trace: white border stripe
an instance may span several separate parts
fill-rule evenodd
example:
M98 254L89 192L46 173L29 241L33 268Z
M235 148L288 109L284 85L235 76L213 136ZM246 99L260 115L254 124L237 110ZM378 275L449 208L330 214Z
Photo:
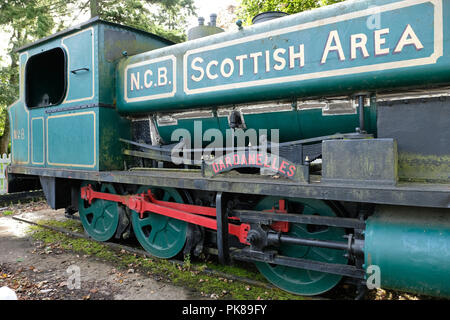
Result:
M95 111L89 111L85 112L57 115L51 116L46 117L46 129L47 127L46 134L47 132L46 138L47 164L51 166L60 166L73 167L94 168L97 164L97 157L96 159L97 151L97 135L96 115ZM93 115L93 156L94 156L92 165L85 164L61 163L54 163L50 161L49 153L50 145L48 141L49 139L49 119L69 117L83 116L84 115ZM78 133L72 132L70 134L76 134ZM74 147L72 146L65 146L68 147Z
M95 28L91 27L86 29L64 37L61 40L61 46L65 48L67 55L67 86L66 95L64 100L61 104L77 102L81 101L90 100L95 97L95 51L96 53L94 40L95 34L94 29ZM68 47L64 44L64 40L75 36L86 31L91 31L91 35L92 57L92 67L90 71L92 72L92 95L89 97L75 99L71 100L66 100L69 94L70 88L70 51Z
M176 58L173 54L168 56L147 60L137 63L131 64L126 67L124 71L124 100L127 102L135 102L151 100L172 97L176 94ZM150 95L132 98L128 98L128 79L127 75L128 69L141 66L159 62L161 61L165 61L167 60L171 60L173 64L173 76L172 85L173 87L171 92L153 95Z
M31 119L31 142L30 140L31 148L31 154L32 152L31 159L31 163L37 165L44 165L45 163L45 128L44 117L35 117ZM33 139L33 121L38 121L36 120L41 120L42 122L42 162L35 162L34 159L34 151L35 151L33 147L34 146Z
M9 113L11 144L11 164L29 164L30 160L30 124L29 117L30 119L29 111L25 103L25 67L28 60L28 51L19 54L19 99L7 108ZM20 102L27 115L27 127L28 135L27 158L27 162L21 161L15 161L14 156L14 124L12 120L12 114L11 110L13 106L17 106ZM25 62L22 63L22 56L26 54Z

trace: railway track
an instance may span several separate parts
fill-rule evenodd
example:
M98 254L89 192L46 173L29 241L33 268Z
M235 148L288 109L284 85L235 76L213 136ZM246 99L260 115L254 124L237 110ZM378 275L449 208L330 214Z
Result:
M126 245L113 242L100 242L85 234L76 232L63 228L39 223L21 218L16 216L12 216L12 219L28 224L37 226L69 236L73 238L83 238L104 245L117 252L121 252L125 251L132 254L135 254L156 260L161 260L143 250ZM206 275L218 277L239 282L253 286L256 286L268 289L275 289L276 287L271 284L252 279L223 272L208 268L204 269L202 267L201 273ZM44 195L42 190L21 192L2 195L0 195L0 207L21 202L26 202L39 199L43 199ZM175 259L161 259L181 267L185 267L185 262ZM206 252L214 256L218 254L216 248L205 248ZM344 299L356 299L358 300L363 298L362 293L355 298L355 296L345 295ZM327 300L331 297L316 296L308 298L316 300ZM77 215L66 215L66 218L76 220L81 220ZM335 297L341 299L343 299L341 295Z
M81 238L90 240L106 246L117 252L123 252L122 250L132 254L137 254L155 260L161 260L153 256L145 251L125 245L112 242L103 242L97 241L88 236L87 235L62 228L48 225L28 220L15 216L11 219L25 223L41 227L53 231L61 233L74 238ZM243 283L254 286L257 286L269 289L275 289L273 285L259 281L244 277L242 277L211 269L206 268L198 271L206 275L220 277L229 280L237 281ZM185 267L185 262L175 259L163 259L178 266ZM209 249L211 254L216 254L213 249ZM325 299L316 297L313 299ZM72 219L76 219L76 217L72 217Z
M97 241L94 239L83 233L76 232L63 228L44 224L32 221L16 216L11 216L12 219L26 224L33 225L66 235L73 238L80 238L95 242L106 246L114 251L123 253L123 249L126 252L155 260L161 260L168 261L176 266L185 267L186 263L183 261L175 259L161 259L156 257L141 249L127 245L113 242L105 242ZM268 289L276 289L276 287L268 283L224 272L218 271L210 268L202 269L204 268L195 270L205 275L224 278L225 279L243 283L252 286L256 286ZM342 283L335 288L334 292L330 292L326 294L312 297L308 297L308 299L317 300L343 299L348 300L357 300L372 299L365 294L368 292L362 292L356 295L345 290L342 288L348 283L343 281ZM37 198L43 197L42 191L36 191L32 192L23 192L7 195L9 197L0 196L0 201L4 201L5 198L10 201ZM214 256L217 256L217 249L213 248L205 248L206 252ZM75 215L67 216L65 217L69 219L78 220L80 219Z
M0 195L0 206L3 206L8 205L12 203L17 203L20 201L30 201L44 198L44 194L42 190L37 190L35 191L27 191L21 192L11 193Z
M106 246L117 252L123 252L122 249L131 254L135 254L156 260L161 260L143 250L126 245L113 242L102 242L94 239L85 234L74 232L70 230L54 226L50 226L45 224L24 219L13 215L11 218L17 221L37 226L69 236L73 238L83 238ZM8 194L0 195L0 207L23 202L35 201L39 199L44 199L44 194L42 190L37 190L35 191L18 192ZM205 269L202 268L201 273L206 275L224 278L224 279L236 281L253 286L256 286L268 289L275 289L276 287L271 284L240 276L207 268ZM175 259L163 259L181 267L185 267L185 262ZM213 248L205 248L206 252L214 256L217 256L217 249ZM66 218L76 220L81 220L77 215L66 215ZM316 296L317 297L310 298L316 300L328 300L328 297ZM354 297L344 297L347 299L354 299Z

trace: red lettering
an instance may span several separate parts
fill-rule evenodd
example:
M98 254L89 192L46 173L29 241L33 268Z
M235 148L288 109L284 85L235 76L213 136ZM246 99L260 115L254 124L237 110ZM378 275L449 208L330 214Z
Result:
M276 171L278 170L277 165L276 167L277 162L277 158L276 156L272 156L272 169Z
M236 153L233 157L233 161L234 165L239 165L240 163L239 155L237 154Z
M256 164L255 159L256 154L254 153L249 153L249 157L248 162L249 165L254 165Z
M222 159L219 160L220 170L225 169L227 168L225 166Z
M261 166L262 166L261 158L261 154L258 153L256 156L256 165Z
M244 152L242 155L241 164L247 164L246 156Z
M283 160L280 166L279 171L283 173L284 174L285 174L287 173L283 170L289 163Z
M213 161L212 168L213 166L213 171L216 173L218 173L220 169L219 168L218 164L214 162Z
M290 177L294 176L296 169L295 165L291 165L289 168L289 172L287 173L288 177Z
M231 159L230 157L226 156L225 158L225 162L228 169L229 166L232 166Z
M269 158L266 154L265 158L264 167L270 168L270 164L269 166L268 163Z

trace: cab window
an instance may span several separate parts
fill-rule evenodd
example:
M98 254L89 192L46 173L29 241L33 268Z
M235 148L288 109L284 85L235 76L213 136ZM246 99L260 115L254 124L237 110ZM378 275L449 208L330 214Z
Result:
M26 103L29 108L44 107L60 104L64 100L66 89L66 58L64 50L61 48L55 48L50 50L37 54L29 58L26 66L25 75L25 91Z

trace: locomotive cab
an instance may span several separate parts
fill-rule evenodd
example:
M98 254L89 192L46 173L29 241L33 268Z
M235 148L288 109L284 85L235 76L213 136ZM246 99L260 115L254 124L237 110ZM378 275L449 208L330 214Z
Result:
M121 149L114 142L121 138L128 138L130 134L130 123L119 116L115 108L114 85L114 74L117 61L126 53L130 55L172 45L170 41L149 33L107 22L94 18L88 22L43 39L19 49L20 59L20 99L9 108L12 137L12 163L36 167L55 168L67 168L89 170L104 170L123 169Z

